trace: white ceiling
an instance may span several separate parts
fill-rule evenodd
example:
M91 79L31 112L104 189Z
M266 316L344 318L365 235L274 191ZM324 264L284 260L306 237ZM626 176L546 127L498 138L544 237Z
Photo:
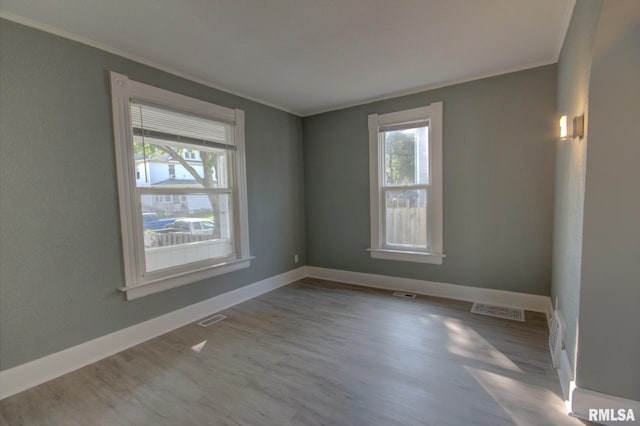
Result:
M301 115L307 115L363 102L556 62L575 0L180 0L1 0L0 16L34 26L121 54L219 88Z

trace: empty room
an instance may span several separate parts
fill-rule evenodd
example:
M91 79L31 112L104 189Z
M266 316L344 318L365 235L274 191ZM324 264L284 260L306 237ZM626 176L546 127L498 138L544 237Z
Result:
M636 0L221 0L201 1L1 0L0 5L0 425L567 425L640 423L640 221L640 2Z

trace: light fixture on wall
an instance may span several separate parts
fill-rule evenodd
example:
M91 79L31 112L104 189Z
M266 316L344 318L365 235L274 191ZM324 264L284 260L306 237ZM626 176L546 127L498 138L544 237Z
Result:
M573 117L573 127L571 136L568 135L567 115L561 116L559 121L560 133L560 139L567 139L568 137L577 138L584 138L584 115Z
M580 115L582 116L577 116L573 118L573 138L580 138L580 139L584 137L584 115Z

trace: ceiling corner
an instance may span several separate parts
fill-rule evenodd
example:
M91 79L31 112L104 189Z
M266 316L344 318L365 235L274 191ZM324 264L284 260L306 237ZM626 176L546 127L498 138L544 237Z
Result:
M556 46L553 61L554 63L558 62L564 43L569 27L575 6L576 0L569 0L563 13L563 19L561 29Z

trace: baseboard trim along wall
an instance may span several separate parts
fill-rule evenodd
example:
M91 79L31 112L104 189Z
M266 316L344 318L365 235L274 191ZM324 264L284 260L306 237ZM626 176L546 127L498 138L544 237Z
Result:
M522 308L526 310L545 313L549 319L552 308L550 297L546 296L475 287L414 279L402 278L380 275L307 266L307 276L315 278L341 282L355 285L406 292L472 302L487 303L501 306Z
M27 363L0 372L0 399L3 399L105 358L148 340L188 324L306 277L322 279L357 285L467 301L473 301L520 308L550 314L552 309L550 297L544 296L410 279L315 267L304 266L248 285L143 322ZM566 394L565 384L574 382L568 357L565 350L558 373L565 397L570 396L570 413L579 417L588 418L588 408L632 408L635 413L640 413L640 402L628 400L576 387Z
M0 372L0 400L95 362L153 338L193 322L207 316L281 287L306 277L306 267L300 267L296 269L242 287L126 328L12 368Z
M599 410L599 416L592 420L605 425L626 424L630 422L620 421L615 419L628 414L631 409L636 420L630 423L636 424L640 419L640 401L631 400L578 387L574 385L571 392L570 407L570 414L589 421L589 410ZM609 421L607 421L605 416L608 416Z
M557 371L564 399L567 401L570 399L571 385L574 379L573 372L567 351L564 348L561 352L560 365Z
M629 410L633 410L636 421L640 420L640 401L631 400L582 388L576 386L572 368L570 362L568 353L564 348L561 353L560 365L557 372L566 406L567 413L573 416L586 420L595 420L589 418L589 410L605 410L604 415L608 415L610 419L620 414L619 410L623 410L623 413L628 413ZM604 421L600 418L597 418L598 423L606 425L621 424L619 420L608 421Z

